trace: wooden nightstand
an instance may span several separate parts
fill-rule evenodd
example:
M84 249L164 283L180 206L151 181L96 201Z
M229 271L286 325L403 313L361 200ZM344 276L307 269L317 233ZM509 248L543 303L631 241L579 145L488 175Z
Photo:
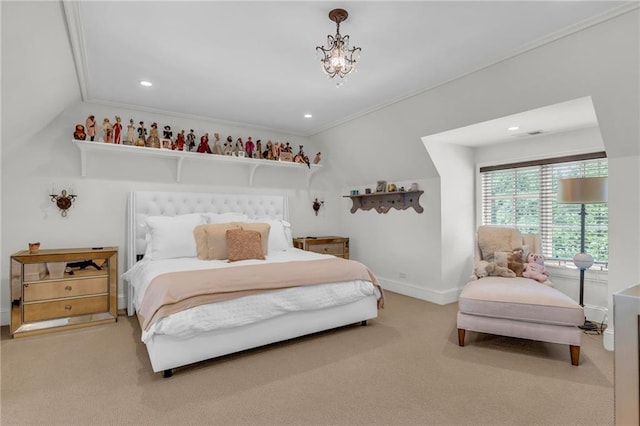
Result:
M117 319L118 247L105 247L103 248L49 249L31 253L27 250L17 252L11 256L11 333L13 337L18 337L86 326L115 322ZM71 269L66 273L65 266Z
M328 254L349 259L349 238L336 236L320 236L318 237L306 237L294 238L293 241L294 247L302 250L325 254Z

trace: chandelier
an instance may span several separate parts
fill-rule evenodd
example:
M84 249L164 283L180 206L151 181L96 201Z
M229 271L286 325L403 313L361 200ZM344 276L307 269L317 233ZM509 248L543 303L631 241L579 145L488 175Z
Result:
M341 9L334 9L328 15L330 20L336 22L336 36L328 35L327 40L328 47L320 46L316 47L317 53L322 56L320 60L324 72L329 78L333 78L337 76L344 78L349 74L356 70L356 62L362 49L358 47L349 48L349 35L343 36L339 33L340 23L346 20L348 16L347 10Z

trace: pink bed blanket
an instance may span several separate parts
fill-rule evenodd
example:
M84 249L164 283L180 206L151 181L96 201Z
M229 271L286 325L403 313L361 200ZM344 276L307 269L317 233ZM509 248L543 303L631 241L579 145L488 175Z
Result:
M339 258L324 259L283 263L269 263L213 269L164 273L155 277L148 286L138 313L138 318L143 329L147 330L152 323L171 314L197 306L284 288L359 280L369 281L378 288L381 295L378 300L378 309L384 308L383 290L374 274L364 265L356 261Z

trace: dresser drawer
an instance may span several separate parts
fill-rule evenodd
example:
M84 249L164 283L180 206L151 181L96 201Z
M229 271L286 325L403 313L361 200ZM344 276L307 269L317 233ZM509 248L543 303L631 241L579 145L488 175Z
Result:
M331 244L309 244L308 251L325 254L328 254L336 256L342 256L344 253L344 245L341 243L335 243Z
M108 311L108 295L73 299L68 299L56 301L25 304L23 313L25 322L39 321L57 318L69 317L71 316L95 313L104 312Z
M30 302L35 301L97 294L104 294L108 292L108 276L83 279L67 280L24 284L24 302Z

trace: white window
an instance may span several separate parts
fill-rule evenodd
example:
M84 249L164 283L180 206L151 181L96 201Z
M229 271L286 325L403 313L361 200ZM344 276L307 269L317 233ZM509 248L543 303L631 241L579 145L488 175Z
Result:
M482 188L482 223L486 225L500 225L517 227L521 232L540 234L543 248L543 254L547 259L569 260L580 251L580 204L561 204L557 202L558 180L563 178L582 177L606 177L608 173L608 161L604 152L590 154L486 167L480 169ZM596 263L608 263L608 204L587 204L586 215L585 251L593 256Z

